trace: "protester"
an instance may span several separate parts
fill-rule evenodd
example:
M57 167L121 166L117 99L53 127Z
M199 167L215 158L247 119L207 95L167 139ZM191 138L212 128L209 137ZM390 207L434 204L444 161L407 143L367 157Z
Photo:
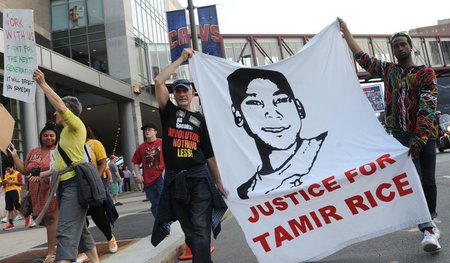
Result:
M156 218L160 199L164 182L162 176L161 176L164 170L164 163L162 151L162 140L156 137L157 133L157 127L152 123L147 123L140 128L143 132L146 140L137 148L133 156L132 161L134 164L134 170L136 174L137 182L144 184L144 190L146 197L151 203L151 210L154 217ZM141 174L140 168L141 164L143 169L143 174Z
M160 112L163 129L163 154L166 167L164 188L152 234L152 244L156 246L168 233L167 224L171 221L179 220L185 236L185 241L191 249L193 256L193 262L211 262L210 247L212 227L215 238L220 231L220 220L227 208L219 193L226 196L212 149L204 117L198 112L194 112L190 105L195 91L186 79L174 82L174 97L178 105L174 105L169 98L169 93L165 83L179 66L183 62L193 55L193 49L184 49L181 56L158 75L155 79L156 97L160 108ZM181 144L175 144L174 133L180 133L189 134ZM215 177L216 188L207 168L206 163Z
M55 124L51 122L47 122L45 126L41 131L39 137L41 146L31 150L26 157L25 162L21 161L15 148L11 153L11 155L18 170L23 174L29 174L25 177L28 179L29 192L32 202L32 213L35 217L40 214L47 200L49 189L50 191L50 178L40 178L39 175L42 170L42 172L50 170L50 152L55 149L56 144L58 140L58 133L56 129ZM53 262L55 257L54 255L55 251L58 216L59 212L55 196L53 197L49 208L48 208L42 221L46 228L47 232L47 244L48 248L47 255L43 263L49 263Z
M131 172L128 168L129 167L125 165L123 170L124 178L124 192L129 192L131 191L130 178L132 177L132 173Z
M124 181L123 166L121 165L118 166L118 171L121 178L121 181L119 181L119 193L120 195L123 191L123 179Z
M56 176L55 181L59 180L57 199L60 211L58 219L57 235L56 239L57 245L55 260L64 263L70 263L76 260L78 251L86 253L92 263L100 262L97 253L95 243L87 227L85 220L87 211L87 207L81 206L78 200L78 188L75 171L66 164L58 149L55 152L55 161L52 169L52 173L41 173L40 177ZM43 73L38 69L33 73L33 78L42 89L49 101L56 110L54 114L56 119L56 123L63 126L58 144L65 152L75 165L79 163L83 160L84 146L86 138L86 130L84 125L78 117L81 113L82 108L80 103L77 98L68 96L61 99L47 84Z
M117 156L111 154L110 158L110 162L109 164L110 170L112 177L112 183L110 183L109 187L109 191L113 198L116 206L122 205L122 203L118 201L119 184L118 183L122 181L122 179L119 174L117 166L116 167Z
M21 174L19 171L15 171L13 162L8 162L6 165L6 172L3 182L2 180L2 185L5 189L5 199L6 217L9 223L3 230L5 231L10 230L15 228L13 220L14 209L20 209L20 195L21 187L23 184L23 179Z
M112 226L118 217L118 214L110 197L107 194L107 199L103 203L103 205L97 206L90 206L86 215L90 215L96 226L98 227L105 237L107 241L110 253L114 253L118 251L118 247L115 236L112 233ZM96 166L100 177L103 177L103 174L106 168L107 162L106 157L107 157L105 149L102 143L96 139L95 135L90 126L86 127L87 132L86 145L88 150L87 154L89 154L90 161ZM87 258L86 253L79 253L77 257L77 262L84 262ZM89 226L89 222L86 218L87 225ZM106 192L106 185L105 190Z
M437 84L434 70L425 66L416 66L412 59L412 41L410 36L406 31L393 34L392 39L392 49L399 64L382 61L370 56L362 50L353 38L346 24L342 19L338 18L343 35L357 62L372 75L382 78L385 84L385 121L386 127L400 143L409 148L409 153L412 157L418 173L421 179L423 189L431 217L436 218L436 205L437 193L435 179L436 153L436 142L433 135L435 131L434 121L437 99ZM423 232L424 237L421 243L424 251L431 252L438 251L441 247L438 241L440 233L434 222L430 221L420 224L419 229Z

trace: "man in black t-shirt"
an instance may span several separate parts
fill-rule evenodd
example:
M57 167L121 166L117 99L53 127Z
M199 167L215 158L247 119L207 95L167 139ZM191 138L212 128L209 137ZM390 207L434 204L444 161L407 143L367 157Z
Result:
M205 120L203 116L191 108L191 102L195 93L188 80L178 80L173 83L174 95L177 106L170 101L169 94L165 83L180 65L194 54L192 49L184 49L181 56L158 75L155 79L155 91L160 110L161 120L163 128L163 156L166 166L165 183L152 236L152 244L157 245L168 233L163 230L168 222L178 220L184 232L187 245L191 248L193 256L193 262L211 262L210 246L211 227L215 238L220 230L220 220L227 208L220 194L226 196L222 184L217 165L210 142ZM207 164L215 179L215 185L205 164Z

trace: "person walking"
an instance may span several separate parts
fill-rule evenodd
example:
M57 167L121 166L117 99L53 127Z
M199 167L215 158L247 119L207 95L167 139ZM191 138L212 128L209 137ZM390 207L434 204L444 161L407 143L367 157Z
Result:
M178 219L185 235L186 244L190 247L193 255L193 262L211 262L210 247L212 229L215 238L220 233L220 221L227 208L225 203L220 194L226 197L212 148L210 142L205 120L201 113L195 112L191 106L191 102L195 93L188 80L178 80L173 83L174 95L177 105L173 104L169 98L169 93L165 83L180 65L194 54L192 49L184 49L180 57L161 72L155 79L155 85L156 97L159 105L162 124L163 154L166 167L164 187L151 239L153 245L157 246L169 232L167 224ZM180 134L184 134L182 143L176 143ZM215 178L216 187L209 173L208 166Z
M13 162L9 161L6 165L6 172L3 182L2 180L2 185L5 189L6 217L9 223L3 230L7 231L15 228L13 221L14 209L18 210L21 208L20 201L20 197L21 187L23 184L23 179L22 175L19 171L15 171Z
M28 174L27 178L29 187L29 192L32 202L32 213L34 217L40 214L47 200L49 189L50 191L50 178L40 178L39 173L50 170L50 152L55 149L58 138L58 133L56 129L55 124L51 122L47 122L45 126L41 131L39 137L41 146L31 150L27 155L24 162L21 161L15 148L12 150L11 155L18 170L23 174ZM55 197L53 197L51 203L44 216L42 222L45 225L47 233L47 255L43 263L50 263L54 261L57 229L58 216L59 212Z
M58 149L55 153L55 160L51 173L40 173L40 177L48 177L52 174L56 176L55 180L59 180L59 184L57 192L57 200L60 212L58 218L57 235L56 240L57 246L55 260L61 263L70 263L76 260L78 251L85 252L92 263L100 263L97 253L95 242L88 229L85 220L87 211L87 207L81 206L78 200L78 188L75 171L66 164ZM43 72L36 68L32 77L40 86L50 103L56 110L54 114L56 119L56 123L63 126L58 145L66 153L73 164L77 164L83 161L84 146L86 138L86 129L79 117L81 113L82 107L77 98L70 96L60 98L46 82ZM41 213L45 213L44 209Z
M119 181L119 194L123 193L123 182L124 178L123 169L123 165L119 165L118 167L118 171L121 178L121 181Z
M131 190L130 179L132 176L132 172L127 168L129 167L125 165L123 170L124 178L124 192L130 192Z
M108 248L110 253L117 253L118 247L116 239L112 232L112 228L119 215L110 196L106 193L106 186L105 187L106 199L101 206L90 206L86 215L90 215L93 221L103 234L107 240ZM105 149L102 143L96 139L95 135L90 126L86 126L87 133L86 144L88 151L86 154L88 154L91 162L96 166L100 177L102 177L107 165L106 157L107 157ZM88 259L86 253L79 253L77 257L77 262L83 262ZM87 226L89 226L89 222L86 217Z
M143 132L146 140L137 148L133 156L132 161L134 164L134 170L136 174L137 183L144 183L144 191L148 200L150 201L152 214L156 219L160 199L164 182L162 176L165 167L162 152L162 140L156 137L157 133L157 127L152 123L146 123L141 129ZM142 175L140 170L141 164L143 171Z
M109 164L110 170L112 177L112 182L109 187L109 191L113 198L116 206L122 205L122 204L118 199L119 188L119 184L122 180L118 171L116 164L115 164L117 160L117 156L111 154L110 158L110 162Z
M385 121L386 127L400 143L409 148L409 153L412 157L418 173L421 178L422 186L432 220L437 215L436 210L437 190L435 179L436 155L436 143L434 134L436 130L434 123L438 91L435 71L425 66L415 66L412 57L412 41L410 35L405 31L393 34L391 43L393 52L399 63L382 61L364 52L353 38L346 24L342 19L338 18L343 35L357 62L367 71L373 75L382 79L385 85ZM421 244L425 252L434 252L442 248L439 243L440 232L433 221L418 224L424 236Z

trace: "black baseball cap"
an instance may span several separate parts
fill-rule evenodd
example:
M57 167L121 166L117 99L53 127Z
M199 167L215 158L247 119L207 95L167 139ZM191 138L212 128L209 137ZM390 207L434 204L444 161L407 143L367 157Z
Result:
M145 123L141 128L142 131L143 129L143 131L147 128L152 128L156 130L157 130L157 126L154 124L150 122L149 123Z

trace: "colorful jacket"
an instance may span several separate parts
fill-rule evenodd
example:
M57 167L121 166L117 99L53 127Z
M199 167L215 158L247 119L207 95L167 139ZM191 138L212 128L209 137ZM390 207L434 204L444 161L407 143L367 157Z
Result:
M385 120L386 128L392 131L398 131L407 133L411 135L413 140L417 142L421 147L426 144L429 138L433 138L436 131L434 123L438 91L437 86L436 75L433 69L422 66L415 66L406 68L391 62L384 62L361 51L355 55L355 58L362 67L371 74L382 79L385 85Z

